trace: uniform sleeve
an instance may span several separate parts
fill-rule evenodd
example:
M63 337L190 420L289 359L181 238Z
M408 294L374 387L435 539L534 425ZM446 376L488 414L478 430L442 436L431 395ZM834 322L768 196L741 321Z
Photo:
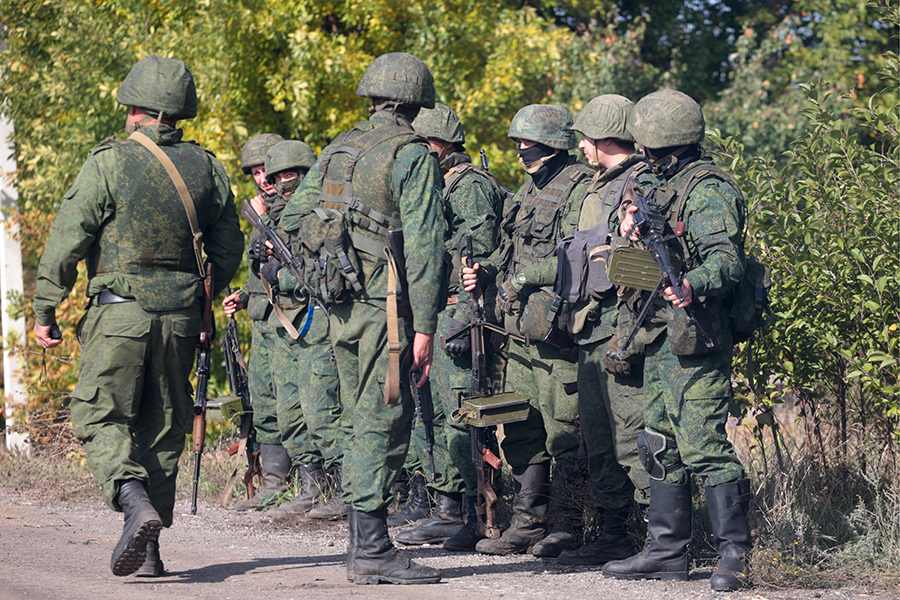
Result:
M228 176L218 160L211 158L214 181L214 196L203 238L203 246L207 259L215 266L214 281L214 295L218 295L230 282L238 270L244 251L244 236L240 226Z
M56 321L55 309L71 292L77 278L77 263L85 257L93 244L104 222L113 215L115 210L114 195L115 185L113 168L104 168L102 152L90 156L83 166L73 185L66 194L62 205L54 221L39 264L33 305L38 325L49 326Z
M507 200L504 205L501 220L498 231L498 245L494 251L480 263L484 273L481 277L483 281L490 283L495 282L498 286L503 282L495 281L501 270L507 267L506 263L511 255L507 250L512 247L517 214L522 202L523 193L529 183L525 183L516 193L513 197Z
M696 186L686 203L684 215L685 227L692 253L701 256L702 264L688 272L686 278L697 296L720 295L728 291L738 283L743 275L743 217L740 208L741 200L729 184L715 179L706 179Z
M392 187L393 196L398 199L404 239L404 248L409 298L413 314L415 330L420 333L434 334L437 327L437 316L447 300L442 297L443 283L443 263L445 224L442 207L442 178L437 157L419 144L408 144L400 149L395 160Z

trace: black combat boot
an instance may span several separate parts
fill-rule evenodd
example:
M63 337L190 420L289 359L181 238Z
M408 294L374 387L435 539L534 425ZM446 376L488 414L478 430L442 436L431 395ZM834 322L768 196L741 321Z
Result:
M546 523L549 497L549 462L535 464L512 468L515 487L515 496L510 527L497 539L481 539L476 546L476 551L480 553L499 555L522 553L547 536L547 527Z
M577 549L563 551L558 557L558 562L562 564L595 565L601 565L614 560L621 560L634 556L634 549L625 527L629 513L628 508L618 511L604 514L599 534L593 541Z
M399 512L387 518L387 524L391 527L407 525L429 517L432 509L432 501L427 489L424 474L416 472L411 475L409 500L403 509Z
M650 505L648 516L648 534L651 540L642 552L628 559L609 562L603 566L602 573L608 577L623 579L665 579L687 581L689 576L687 547L692 537L691 498L691 483L671 485L651 479Z
M349 505L342 500L342 466L338 464L333 467L330 474L331 483L331 492L332 496L330 501L320 506L309 511L308 517L312 519L327 520L338 520L346 517L349 510Z
M150 578L154 578L163 576L165 572L163 563L160 556L158 540L148 542L146 548L146 557L142 565L134 574L135 577Z
M396 542L407 545L415 545L434 544L443 542L463 529L464 525L462 514L462 493L458 492L453 493L436 491L437 497L432 515L412 529L398 533L394 538Z
M573 549L577 544L582 532L582 527L581 523L583 511L577 506L577 492L580 487L578 479L585 479L585 474L573 466L554 466L550 492L549 517L554 526L549 534L532 548L532 553L535 557L546 558L554 558L559 556L561 552Z
M747 478L734 482L705 488L710 520L720 556L718 567L709 580L713 591L735 591L750 585L749 578L748 558L752 547L751 534L747 518L750 496L750 482Z
M309 465L300 465L297 469L301 486L296 496L290 501L275 507L267 511L267 515L274 519L288 518L305 514L312 509L324 499L324 491L327 485L326 476L321 464L313 464Z
M148 543L157 540L162 524L160 516L153 507L142 481L136 480L127 480L121 484L116 500L123 510L125 522L122 535L115 548L111 560L111 569L115 576L126 576L135 572L145 561Z
M286 491L288 486L287 479L292 465L291 460L287 452L281 444L260 444L260 459L263 478L263 485L252 498L239 500L234 506L234 510L243 511L259 509L263 510L276 504L280 495Z
M477 500L477 496L466 496L467 516L465 525L461 530L451 537L444 541L443 548L449 551L470 552L474 552L477 543L486 537L478 533Z
M357 584L376 584L383 582L398 584L414 584L437 583L441 578L441 571L414 562L394 548L389 538L386 521L387 510L369 512L355 511L351 523L356 531L351 534L351 541L356 536L355 552L348 558L348 579Z
M350 570L350 566L354 561L358 548L358 532L356 510L349 506L348 511L348 527L349 531L347 570L347 577L348 581L353 581L353 576Z

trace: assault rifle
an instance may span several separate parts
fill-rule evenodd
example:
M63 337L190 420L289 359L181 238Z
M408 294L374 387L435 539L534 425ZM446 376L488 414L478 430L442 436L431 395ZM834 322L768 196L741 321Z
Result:
M485 320L483 294L478 284L469 296L470 322L464 328L450 336L441 338L442 347L446 348L448 342L466 335L470 335L471 359L472 364L469 390L459 394L460 407L452 416L454 422L466 421L469 426L472 454L477 476L477 492L476 509L478 534L490 539L498 539L500 535L496 512L497 494L494 487L496 473L501 467L501 461L490 449L487 439L487 419L492 425L526 419L528 412L527 398L514 394L493 394L484 343L484 333L485 329L515 338L528 345L530 339L510 332ZM469 402L476 402L480 400L489 400L484 405L487 410L477 415L471 413L463 407ZM475 263L471 235L466 235L467 248L464 263L466 267ZM514 418L502 418L498 412L519 406L518 412ZM509 396L508 401L501 400L499 396ZM494 397L499 402L489 402ZM520 407L524 401L524 412ZM493 412L493 416L487 416L488 412Z
M413 359L412 354L415 332L412 312L408 294L402 232L401 230L393 230L388 233L390 250L396 265L398 273L398 293L400 308L400 314L403 318L407 344L400 356L401 370L409 370ZM410 379L410 385L417 413L425 429L426 447L429 461L430 477L433 484L436 480L436 471L434 459L434 445L435 441L434 426L434 407L430 379L420 388L418 384L423 374L421 370L409 371Z
M637 207L632 228L627 237L636 231L660 268L660 278L655 288L645 303L620 351L623 352L627 349L647 315L655 298L664 287L666 283L673 288L679 301L684 301L682 282L671 261L668 248L668 237L664 235L666 220L651 198L636 193L633 179L629 179L625 193L633 198L632 203ZM687 305L684 309L689 319L689 323L694 325L700 338L709 349L715 344L697 320L692 305ZM676 231L675 236L680 235L684 232Z
M305 282L304 274L301 269L301 265L275 230L265 225L248 200L244 200L242 206L241 213L267 240L271 253L282 266L288 268L291 273L297 280L303 290L316 305L322 310L326 317L331 317L326 307L318 298Z
M191 514L196 515L201 458L205 443L207 398L208 383L210 372L210 358L211 344L214 334L214 326L212 312L213 282L213 266L210 262L205 267L205 275L203 281L202 314L202 329L198 343L196 372L197 382L194 405L194 418L192 432L194 459L194 469L192 491Z
M240 429L239 442L226 449L230 457L242 451L246 451L248 466L241 479L245 486L247 498L253 497L256 492L255 480L262 486L262 474L259 455L259 446L256 439L256 433L252 426L253 415L248 382L248 370L241 352L236 319L232 315L222 339L223 354L225 359L225 367L231 395L240 398L242 410L240 418ZM225 487L222 499L223 506L231 493L237 474L236 468ZM232 294L229 287L226 294Z

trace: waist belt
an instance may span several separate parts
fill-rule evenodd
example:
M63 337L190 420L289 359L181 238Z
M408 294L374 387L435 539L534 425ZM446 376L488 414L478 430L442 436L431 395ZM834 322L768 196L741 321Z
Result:
M115 293L110 290L106 289L93 296L91 299L90 305L95 306L99 306L120 303L134 302L136 299L133 297L124 297Z

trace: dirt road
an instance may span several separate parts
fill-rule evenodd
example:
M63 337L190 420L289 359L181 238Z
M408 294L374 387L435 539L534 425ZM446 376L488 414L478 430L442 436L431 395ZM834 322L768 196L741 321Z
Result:
M606 579L595 568L569 567L527 556L503 557L447 553L437 546L406 550L418 561L443 570L443 582L431 586L355 586L345 579L346 524L300 521L287 526L273 526L262 513L234 513L213 505L201 505L197 516L190 517L187 502L178 502L175 526L162 532L160 542L167 575L158 579L119 578L110 574L109 557L121 530L121 515L109 511L99 500L87 502L43 502L22 497L0 487L0 600L51 599L92 600L103 598L122 600L262 599L279 600L362 598L402 600L484 599L587 599L640 600L698 599L795 600L819 598L826 600L867 599L887 600L887 596L871 595L845 590L775 590L758 588L739 593L715 594L709 590L709 571L694 573L691 582L624 582Z

